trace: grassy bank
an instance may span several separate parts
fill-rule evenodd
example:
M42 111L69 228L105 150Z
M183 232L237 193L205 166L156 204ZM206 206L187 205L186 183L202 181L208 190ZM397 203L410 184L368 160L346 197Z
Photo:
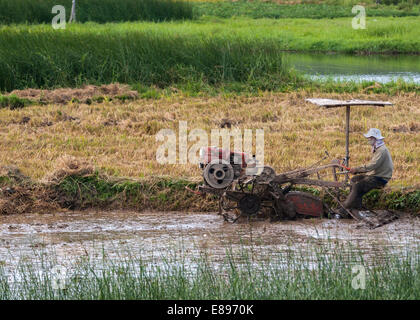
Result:
M15 95L11 95L3 96L5 95L0 95L0 108L8 108L12 110L15 109L22 108L26 106L30 105L34 102L28 99L23 99Z
M193 8L195 17L199 17L205 15L223 18L228 18L236 16L243 16L256 19L265 18L275 19L296 18L323 19L328 18L353 17L357 14L352 13L352 6L360 3L355 0L354 4L338 2L334 4L327 1L324 3L280 4L276 2L238 0L240 1L202 1L194 2ZM404 5L396 6L367 4L366 9L366 15L369 17L389 17L420 16L420 4L414 5Z
M213 196L202 197L187 191L186 187L194 189L203 182L201 178L185 179L174 177L154 177L148 176L141 179L133 179L110 177L85 162L69 158L63 162L54 172L39 182L35 181L21 174L20 170L9 167L3 167L0 174L0 214L13 214L53 212L59 210L107 209L143 211L147 210L172 211L188 211L213 212L218 210L217 197ZM409 212L416 216L420 215L420 190L413 188L386 188L379 190L373 190L364 197L365 204L371 209L388 209ZM301 187L295 188L306 191L320 197L330 208L337 208L337 205L328 194L315 188Z
M208 18L192 22L151 23L93 24L73 25L64 30L54 30L49 25L31 26L0 27L0 90L7 91L20 88L35 87L74 87L85 83L100 84L115 82L138 83L162 87L180 84L191 87L235 83L257 89L297 88L302 86L302 79L291 72L282 57L282 50L354 53L420 53L419 18L384 18L368 19L368 28L364 30L353 30L349 18L329 20L293 19L276 20L264 19L258 20L241 18L227 20Z
M94 21L100 23L122 21L137 21L141 20L154 21L163 21L181 19L192 19L192 6L187 2L179 0L121 0L117 1L109 0L77 0L76 19L80 22ZM57 5L61 5L65 7L66 11L66 21L68 21L70 16L72 4L72 0L63 0L58 3L56 0L44 0L40 1L22 0L0 0L0 24L10 24L27 23L31 24L42 23L51 24L53 17L58 13L52 14L52 8Z
M105 257L100 261L94 261L87 257L81 257L77 263L70 265L66 262L67 270L61 283L64 289L53 290L54 277L53 268L57 265L57 261L52 254L40 257L40 261L27 262L22 261L11 274L6 274L4 266L0 266L0 299L175 299L350 299L420 299L420 257L418 249L409 250L403 254L394 254L387 250L367 261L357 249L350 245L331 247L327 244L314 246L310 252L292 250L284 254L273 252L269 254L260 253L262 260L255 259L254 251L244 248L238 255L228 249L223 260L215 264L204 250L199 256L191 257L181 249L175 250L173 255L163 257L159 260L145 261L140 254L130 252L130 256L113 261ZM365 282L360 280L362 269L365 273ZM363 289L358 289L357 285L364 285Z
M61 207L69 209L112 208L113 206L119 209L131 209L140 210L151 209L167 211L177 211L181 210L196 211L217 211L217 203L216 198L210 197L203 199L186 191L185 187L195 189L198 184L196 180L187 180L165 177L154 179L150 178L139 181L116 181L101 179L97 174L89 177L71 176L60 182L56 190L65 200L60 203ZM367 207L374 209L384 209L399 210L412 213L420 216L420 190L388 188L383 190L373 190L364 197L364 202ZM336 203L325 194L320 194L318 189L305 189L326 201L331 207L336 208Z

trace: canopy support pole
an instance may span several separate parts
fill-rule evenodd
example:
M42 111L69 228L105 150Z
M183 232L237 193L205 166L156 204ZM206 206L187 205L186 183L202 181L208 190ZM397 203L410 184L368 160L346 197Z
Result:
M350 160L349 151L349 141L350 123L350 106L346 106L346 126L345 130L346 134L345 157L345 166L349 167L349 158Z
M346 126L345 130L346 134L345 155L345 166L348 167L349 167L349 158L350 160L349 151L349 142L350 124L350 106L346 106ZM346 182L349 178L348 174L347 172L345 179Z

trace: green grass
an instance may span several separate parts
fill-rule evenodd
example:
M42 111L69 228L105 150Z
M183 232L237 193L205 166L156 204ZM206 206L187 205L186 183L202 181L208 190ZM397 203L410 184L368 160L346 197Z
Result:
M86 83L100 84L113 82L153 84L161 88L176 83L202 82L212 84L228 81L246 82L262 88L273 88L289 81L290 76L288 68L284 64L278 44L272 39L263 39L239 30L240 34L230 34L227 29L220 35L214 33L219 27L211 25L175 23L153 24L149 23L99 24L72 25L65 30L56 31L49 26L20 26L0 28L0 89L11 90L16 88L37 87L77 86Z
M359 3L355 1L324 1L320 3L307 3L290 5L264 1L249 1L245 0L209 2L203 1L190 3L186 1L178 0L78 0L77 19L82 22L93 21L102 23L120 21L137 21L141 20L158 21L199 18L204 15L226 18L237 16L244 16L252 18L272 18L276 19L289 18L309 18L313 19L347 17L353 17L352 6ZM63 0L59 3L54 0L33 1L29 0L0 0L0 24L25 23L35 24L40 23L50 23L54 15L50 12L54 5L60 4L65 6L67 21L70 14L71 0ZM372 1L367 1L366 14L371 17L381 16L385 17L394 16L419 16L420 12L419 0L402 1L398 0L385 0L381 2L387 5L377 5Z
M71 175L53 184L41 184L34 181L25 180L21 183L8 176L0 176L0 187L21 187L31 193L33 198L39 198L39 194L48 194L50 198L48 201L57 203L59 207L72 210L76 210L96 208L113 208L137 210L153 209L164 211L186 210L205 211L218 211L217 197L213 196L202 198L186 190L185 186L195 190L199 183L187 179L168 177L151 177L133 180L122 178L104 176L98 170L94 174L85 176ZM420 190L412 188L407 190L403 188L388 188L379 190L373 190L364 196L364 204L370 209L393 209L408 212L418 216L420 212ZM325 193L321 194L319 189L310 187L297 187L293 189L309 192L320 197L331 207L337 207L336 203ZM29 212L32 207L28 206Z
M33 102L27 99L23 99L16 96L17 95L13 95L5 96L0 94L0 108L10 108L11 110L16 109L22 108L26 106L31 105Z
M380 2L386 5L407 5L409 6L415 4L420 4L420 0L381 0Z
M145 20L152 21L161 21L192 18L192 7L190 3L180 0L120 0L116 1L112 0L77 0L77 6L76 17L79 22L94 21L98 22L131 21ZM52 8L56 5L63 5L66 9L66 20L68 21L70 15L72 0L61 0L63 1L49 0L36 1L28 0L0 0L0 24L25 23L51 23L52 19L56 14L51 14Z
M152 178L140 180L108 179L100 176L97 171L94 175L85 177L75 176L71 176L67 177L54 186L44 186L48 189L53 189L56 194L61 207L71 209L83 209L95 207L104 208L115 205L120 207L141 210L148 208L165 210L169 211L191 209L199 207L203 209L212 210L216 210L216 203L210 203L203 199L202 203L196 203L197 197L185 190L186 185L195 190L197 184L186 180L161 177L162 178Z
M197 197L185 190L187 186L192 189L197 188L197 183L183 179L168 178L146 179L138 181L120 180L115 181L102 178L97 172L95 175L86 177L70 176L59 183L56 187L56 191L61 195L56 198L67 200L60 205L72 209L82 209L96 207L108 207L115 201L119 202L124 208L150 208L164 210L183 210L192 208ZM411 212L418 215L420 211L420 190L411 190L405 191L400 187L399 189L373 190L364 196L364 204L368 207L374 209L392 209ZM297 188L297 190L304 190L322 198L332 207L337 207L336 203L329 198L328 194L320 195L319 189L313 188ZM207 200L201 199L202 207L207 211L217 210L216 201L211 202L211 195Z
M265 90L298 88L302 84L301 79L290 71L283 58L281 50L290 50L312 52L375 53L420 53L420 20L412 17L400 18L380 18L368 20L367 30L353 30L349 18L329 20L289 19L280 20L264 19L257 20L244 18L227 20L215 18L207 18L192 22L144 23L128 23L100 25L93 23L71 25L65 30L53 30L50 25L0 27L0 91L31 87L75 87L86 83L99 84L117 82L157 86L161 88L176 84L182 84L193 88L202 84L212 86L227 83L245 84L251 88Z
M65 179L57 186L58 191L61 195L59 198L71 199L71 205L67 208L76 209L81 209L95 207L106 207L112 204L112 201L124 199L122 205L128 208L135 208L137 209L145 207L164 210L175 210L190 209L196 201L197 197L190 193L186 192L185 187L196 189L197 183L181 179L167 178L163 178L138 181L121 180L116 182L111 180L104 179L97 175L85 177L71 176ZM392 189L388 190L373 190L364 196L364 204L370 208L375 209L392 209L412 212L415 214L420 214L420 190L413 190L405 191L402 189ZM211 197L209 197L210 202L202 200L204 208L211 211L216 209L216 200L211 204ZM324 199L330 206L335 207L335 203L329 199L328 194L323 194ZM305 190L317 196L320 196L318 189L312 188Z
M285 84L272 89L273 92L288 92L303 91L307 93L317 92L318 93L362 93L366 92L371 93L378 94L382 93L391 96L399 95L405 92L411 92L420 93L420 84L409 82L399 79L382 84L378 87L376 81L340 81L329 78L320 80L302 79L297 74L296 81ZM252 86L248 83L244 82L225 82L221 83L216 86L201 82L190 82L186 83L179 83L175 84L176 92L173 92L172 87L157 88L155 85L148 86L137 84L133 85L132 89L138 91L140 99L159 99L163 97L170 97L177 95L192 97L205 97L221 95L225 97L240 96L258 96L262 94L261 89L256 86Z
M303 89L309 92L336 93L356 93L360 92L379 93L383 93L392 96L405 92L413 92L420 93L420 85L415 83L405 81L400 79L383 84L379 86L375 86L376 82L374 81L364 81L360 82L352 81L338 81L331 79L327 79L325 80L320 80L306 81L302 89Z
M54 276L51 271L58 263L53 254L38 255L40 261L21 261L8 280L4 266L0 265L0 300L23 299L166 299L335 299L420 299L420 256L418 247L398 254L385 250L367 260L359 249L349 244L332 246L328 244L307 246L309 250L291 250L280 252L261 252L257 245L251 249L243 247L238 250L227 249L222 261L216 264L204 250L199 256L188 255L182 248L174 248L173 253L149 260L142 258L140 253L130 251L128 257L115 259L106 258L106 253L97 261L83 256L75 263L64 263L68 267L63 290L55 290L52 285ZM354 289L352 283L360 271L351 269L356 265L365 269L365 289ZM262 259L255 259L256 252Z
M351 17L356 16L352 12L353 4L344 4L340 3L334 4L325 3L317 4L299 4L289 5L270 2L240 0L236 1L205 2L207 1L194 2L194 16L199 17L205 15L210 16L214 16L222 18L229 18L235 16L243 16L256 19L263 18L279 19L290 18L300 18L321 19L328 18ZM420 16L420 6L409 6L401 8L394 6L373 6L371 5L366 7L366 14L370 17L391 17L416 16Z

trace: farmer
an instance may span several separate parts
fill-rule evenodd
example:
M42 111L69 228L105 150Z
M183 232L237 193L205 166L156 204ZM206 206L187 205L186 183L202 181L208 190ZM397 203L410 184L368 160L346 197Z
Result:
M362 196L373 189L385 186L392 177L393 169L393 162L389 151L385 145L384 138L381 134L380 130L372 127L364 136L368 139L369 143L372 147L372 160L368 164L358 167L350 169L350 173L357 174L351 180L351 190L349 195L344 203L344 207L347 209L362 209ZM340 210L340 213L344 213L345 210Z

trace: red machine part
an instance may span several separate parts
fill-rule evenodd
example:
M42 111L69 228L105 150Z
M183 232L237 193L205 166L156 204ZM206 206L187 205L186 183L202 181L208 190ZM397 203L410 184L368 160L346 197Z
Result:
M214 160L225 160L231 163L232 161L236 164L240 164L243 168L247 167L247 163L249 162L249 154L242 152L237 152L228 150L221 148L211 146L209 147L205 147L200 149L200 154L201 162L205 164L209 163Z
M229 161L229 155L227 151L221 148L213 147L202 147L200 150L200 158L202 163L206 164L211 162L214 160L224 160Z
M243 152L237 152L231 151L230 153L230 157L234 159L234 163L241 164L242 168L246 168L249 160L248 158L248 154L247 154Z
M306 215L317 217L321 217L323 214L323 204L321 200L317 197L305 192L295 191L291 191L285 195L286 200L291 201L295 207L296 213Z

